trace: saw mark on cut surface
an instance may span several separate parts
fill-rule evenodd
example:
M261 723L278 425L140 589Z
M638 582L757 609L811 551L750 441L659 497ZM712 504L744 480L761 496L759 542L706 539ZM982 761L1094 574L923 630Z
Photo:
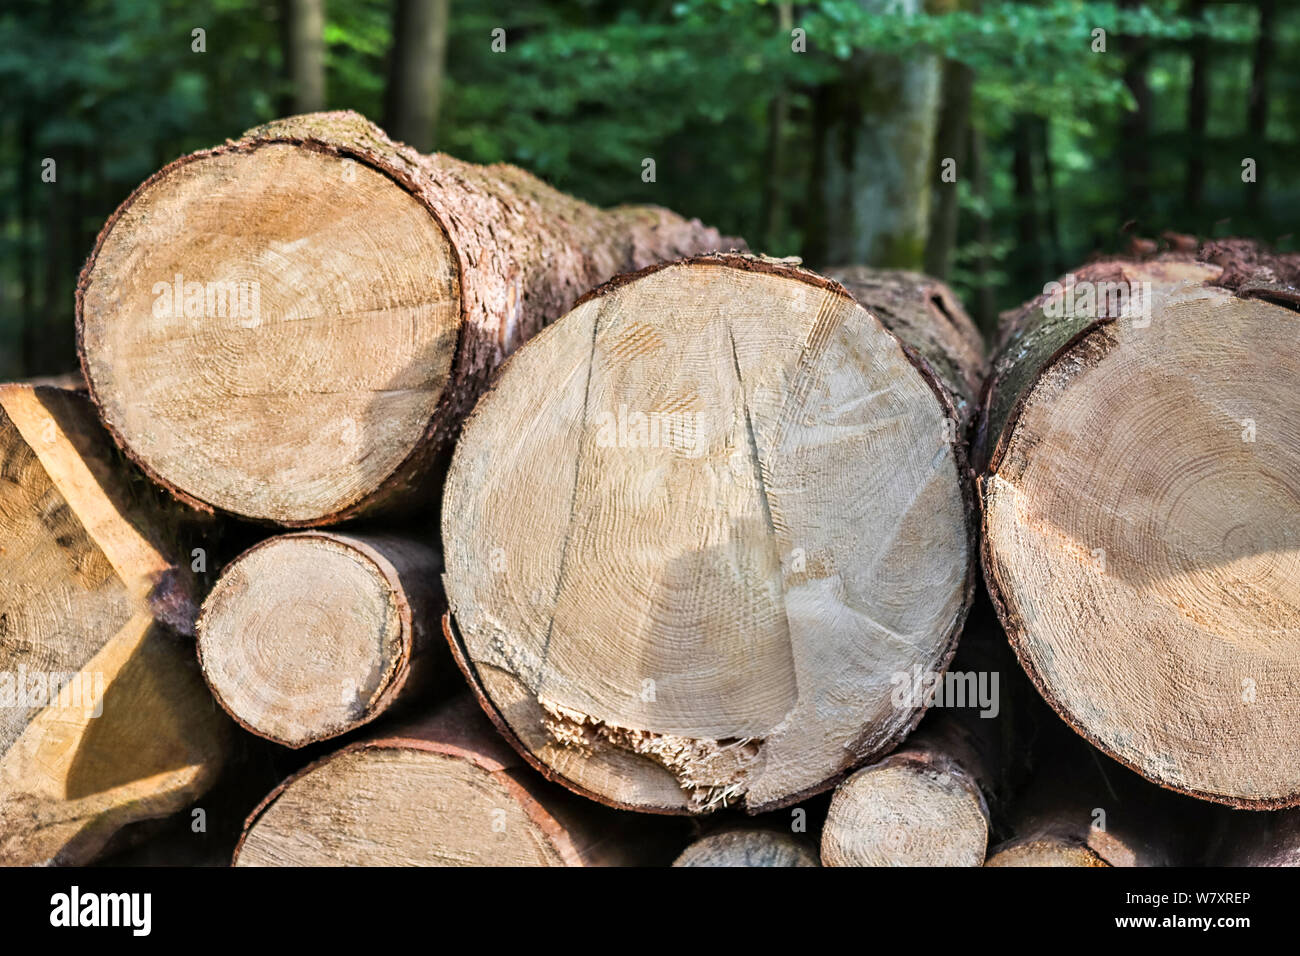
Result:
M555 614L564 585L568 554L576 515L576 508L583 458L584 439L588 417L590 394L601 315L608 306L609 299L602 301L592 321L593 326L584 395L582 417L578 430L578 446L575 456L573 490L570 505L569 519L561 552L556 585L545 637L542 646L536 671L532 678L531 687L534 693L539 691L546 666L554 628Z
M843 299L838 293L828 292L820 300L815 320L802 348L796 367L795 374L776 425L773 447L777 452L784 449L787 436L792 427L798 424L796 418L806 406L807 400L818 379L817 370L830 343L834 332L841 324L835 308Z

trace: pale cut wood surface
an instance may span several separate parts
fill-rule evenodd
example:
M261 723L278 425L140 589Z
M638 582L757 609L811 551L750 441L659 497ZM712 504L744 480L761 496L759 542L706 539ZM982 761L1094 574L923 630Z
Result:
M238 140L179 159L143 184L109 219L82 273L77 296L79 349L90 392L118 443L156 480L193 506L291 526L317 526L373 512L417 505L440 453L493 370L516 346L571 306L581 293L622 270L743 243L653 206L600 210L560 193L514 166L475 166L444 155L421 156L352 112L296 116L253 129ZM220 297L243 289L242 310Z
M0 711L0 864L82 864L94 858L124 825L176 812L211 785L226 756L229 724L206 692L194 661L191 636L195 612L189 570L160 516L126 477L85 398L56 389L0 385L0 680L4 681ZM32 679L64 688L55 698L17 698L20 691L32 692Z
M826 269L824 274L842 285L908 347L927 363L948 393L958 414L963 434L976 413L985 372L984 346L979 331L952 290L945 284L924 274L903 270L875 269L862 266L844 266Z
M219 703L247 730L286 746L297 747L335 737L373 720L401 699L410 699L427 689L432 672L424 653L430 651L442 605L437 552L416 542L389 535L346 535L321 532L302 532L270 538L237 557L225 570L204 603L198 622L198 649L205 677Z
M989 837L989 812L977 778L940 746L908 741L902 749L871 766L857 771L836 788L821 835L821 861L825 866L978 866L984 863Z
M1024 696L1034 694L1019 670L985 595L977 596L943 685L933 688L940 699L900 747L882 760L856 772L835 789L821 833L822 864L828 866L980 866L983 862L1000 813L1020 787L1019 776L1034 765L1036 745L1030 716L1024 712Z
M1260 297L1243 297L1221 287L1219 265L1175 259L1144 263L1102 263L1079 276L1150 283L1155 301L1149 326L1114 316L1083 323L1039 346L1050 324L1040 299L1018 314L991 387L985 442L992 462L983 480L985 576L1021 662L1051 705L1090 741L1156 783L1206 799L1248 807L1285 806L1300 800L1300 416L1300 359L1293 345L1300 319L1293 310Z
M965 490L952 439L953 408L936 382L913 364L896 338L833 282L770 260L722 256L690 260L610 283L515 355L468 422L449 475L442 514L447 591L459 635L451 640L488 710L539 767L580 792L617 806L662 812L704 813L731 804L758 812L825 788L854 765L893 746L913 725L920 711L891 703L890 683L899 671L943 669L967 605L971 559Z
M312 765L282 784L250 816L235 856L236 866L575 866L620 864L636 857L636 840L621 840L620 825L611 815L537 778L501 740L470 697L461 697L418 721L360 741Z

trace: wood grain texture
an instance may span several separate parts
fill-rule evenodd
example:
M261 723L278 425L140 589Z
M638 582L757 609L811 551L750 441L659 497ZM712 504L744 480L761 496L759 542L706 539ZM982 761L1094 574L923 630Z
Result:
M78 343L89 390L114 438L149 475L195 507L298 527L322 525L416 503L432 466L493 370L515 347L570 307L581 293L618 272L683 255L741 245L658 207L624 207L603 211L566 196L513 166L480 167L438 154L425 156L393 141L356 113L313 113L269 123L232 142L179 159L144 183L109 219L82 273L77 294Z
M579 792L615 806L654 812L703 813L733 804L758 813L825 789L855 765L892 747L919 720L919 708L893 706L888 688L896 672L943 669L968 605L972 572L968 488L951 427L957 416L944 389L886 327L835 283L784 263L739 255L696 258L621 278L596 291L512 358L468 422L449 474L443 509L445 579L457 633L449 627L452 647L490 715L536 767Z
M115 454L84 397L58 389L0 385L0 862L7 864L81 864L94 858L124 825L167 815L187 805L212 783L226 755L229 725L204 688L193 657L193 585L185 559L178 555L171 523Z
M638 840L620 840L620 826L614 816L538 779L500 739L471 698L461 697L418 721L350 745L285 781L251 814L233 860L236 866L559 866L618 865L636 860Z
M978 866L984 863L990 833L989 810L985 795L989 777L982 755L956 717L933 711L902 747L874 765L858 770L836 788L821 835L821 861L825 866Z
M444 605L438 580L441 561L435 550L393 535L347 535L323 532L302 532L272 537L243 553L227 567L204 603L197 625L199 654L204 676L217 700L243 728L285 746L298 747L338 736L375 719L400 701L412 700L428 689L435 664L429 653L442 646L436 631Z
M960 429L963 436L976 416L986 369L983 341L978 330L959 300L947 285L929 276L904 270L873 269L861 266L827 268L823 274L839 283L875 316L929 367L947 392L960 418Z
M1173 255L1145 262L1107 261L1079 270L1078 281L1149 283L1152 308L1148 320L1102 313L1049 317L1046 295L1008 318L980 426L985 576L999 614L1025 669L1053 708L1091 742L1156 783L1209 800L1258 809L1300 802L1300 687L1296 650L1300 633L1300 361L1293 346L1299 320L1269 269L1256 273L1262 293L1218 264Z

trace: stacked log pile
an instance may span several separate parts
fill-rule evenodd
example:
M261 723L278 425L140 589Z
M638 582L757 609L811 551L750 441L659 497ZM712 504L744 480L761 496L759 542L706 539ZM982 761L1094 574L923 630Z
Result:
M657 207L592 208L517 169L416 154L354 113L323 113L281 120L167 166L132 194L105 225L78 284L77 323L82 379L0 387L0 863L81 865L148 834L144 824L194 812L212 787L247 820L222 854L237 865L640 865L713 866L1294 864L1297 826L1283 809L1300 803L1300 694L1293 646L1300 634L1300 261L1238 240L1086 265L1005 318L991 359L952 290L925 275L848 266L813 272ZM249 752L281 783L244 799Z

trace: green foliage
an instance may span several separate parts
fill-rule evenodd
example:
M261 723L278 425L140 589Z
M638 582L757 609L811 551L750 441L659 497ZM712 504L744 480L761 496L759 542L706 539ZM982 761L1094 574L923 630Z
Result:
M807 52L795 52L774 3L761 0L551 0L453 0L438 147L475 162L514 162L595 203L657 202L759 242L764 232L766 193L776 196L782 225L764 244L772 254L798 254L806 245L816 89L842 80L857 60L877 52L906 57L932 52L967 63L976 73L971 120L984 140L985 187L975 191L962 168L962 218L953 278L964 293L993 284L999 307L1009 307L1047 279L1015 266L1073 265L1098 247L1116 246L1120 225L1136 217L1140 228L1284 236L1300 209L1295 163L1300 82L1288 69L1300 41L1300 10L1283 10L1275 26L1267 137L1254 136L1244 127L1258 28L1253 4L1210 4L1203 19L1190 20L1175 0L1152 0L1133 7L1089 0L934 1L910 17L889 0L815 0L795 6L793 26L805 32ZM140 181L177 155L219 142L280 113L285 95L276 0L71 0L62 4L9 0L0 17L0 376L51 371L69 365L73 289L78 269L103 221ZM327 0L328 104L381 119L392 16L390 0ZM1122 124L1137 106L1124 71L1140 54L1152 98L1150 135L1139 144L1151 176L1138 207L1133 207L1133 149ZM1187 134L1190 41L1204 36L1211 51L1211 113L1203 140ZM1034 196L1020 198L1011 170L1016 131L1028 120L1043 123L1045 149L1036 147ZM1026 208L1044 225L1052 212L1057 228L1029 258L1018 237ZM769 105L784 95L783 168L771 170ZM1242 156L1257 158L1269 201L1252 205L1239 176ZM1206 159L1204 203L1197 211L1183 201L1191 155ZM58 161L58 183L41 183L41 161ZM206 53L191 52L191 30L206 30ZM656 160L656 182L641 180L645 158ZM1094 29L1106 30L1106 52L1093 52ZM494 53L491 34L506 31L506 50ZM990 241L977 240L982 220Z

